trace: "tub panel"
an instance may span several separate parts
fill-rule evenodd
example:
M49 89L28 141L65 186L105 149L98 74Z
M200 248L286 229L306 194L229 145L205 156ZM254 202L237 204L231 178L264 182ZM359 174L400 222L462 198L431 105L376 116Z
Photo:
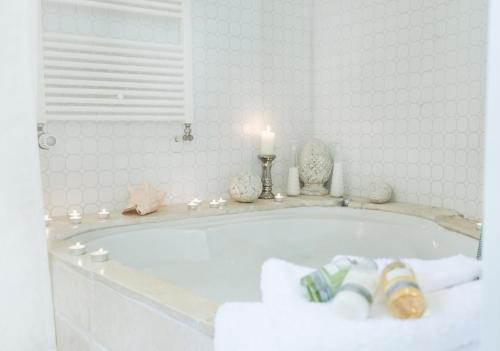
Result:
M135 351L139 350L158 351L180 350L185 351L212 351L212 339L190 328L163 314L153 310L148 306L137 302L120 294L111 288L99 282L95 282L95 297L92 304L91 313L91 323L92 329L91 334L94 339L110 351Z

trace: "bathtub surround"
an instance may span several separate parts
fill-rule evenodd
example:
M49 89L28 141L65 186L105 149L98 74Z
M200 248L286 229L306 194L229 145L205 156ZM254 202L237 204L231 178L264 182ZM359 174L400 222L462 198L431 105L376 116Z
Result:
M328 143L339 143L343 150L342 157L345 162L346 194L366 196L372 180L385 180L394 187L396 201L425 204L454 209L472 218L481 218L481 200L483 156L485 61L487 6L487 0L439 1L377 0L357 1L319 0L314 2L313 56L314 82L314 135Z
M0 349L12 351L56 351L51 293L44 222L41 181L38 174L39 162L36 139L37 77L38 54L37 35L39 10L38 3L31 0L0 1L0 40L2 44L0 59L0 122L0 158L1 162L0 183L0 246L2 250L0 257L0 275L1 279L0 298Z
M106 222L97 221L94 215L83 218L82 224L77 227L72 226L63 218L55 218L52 226L48 229L56 318L64 343L61 351L74 349L75 344L84 349L91 345L107 351L121 351L127 349L153 349L159 345L184 349L212 350L213 318L219 303L203 296L208 292L225 294L219 283L210 285L203 280L192 280L201 284L187 290L179 281L161 279L158 272L143 273L137 265L143 260L134 253L147 253L147 259L168 259L172 255L189 265L197 263L208 269L212 266L199 261L208 254L205 247L207 237L216 233L204 232L200 228L227 228L227 232L220 232L210 238L220 243L211 242L216 246L231 241L219 235L246 235L230 226L240 223L245 226L251 223L261 225L251 237L260 236L264 241L255 248L260 252L262 246L281 250L291 244L301 248L305 242L289 240L287 245L272 245L268 241L272 236L267 230L272 230L266 222L281 221L279 225L288 236L291 232L303 234L305 229L291 222L304 215L306 227L320 216L331 222L323 228L330 237L332 225L340 221L357 226L353 221L361 220L364 224L390 221L391 225L384 227L384 236L391 232L394 240L401 237L401 228L414 228L414 233L405 232L409 237L417 239L410 248L406 244L400 253L406 256L414 256L413 252L419 252L430 257L452 255L458 252L465 252L469 255L475 255L474 239L447 231L421 219L380 212L355 210L362 207L422 216L439 223L445 218L461 223L462 230L472 236L477 235L474 225L466 226L456 212L444 209L396 203L376 205L357 198L352 201L353 209L337 208L342 202L329 196L292 197L279 204L264 199L252 204L230 202L222 209L211 209L206 201L201 203L197 211L190 211L182 204L170 206L148 216L113 216ZM90 255L74 256L68 252L68 244L78 240L86 243L88 253L101 247L110 251L110 262L92 262ZM301 257L299 264L319 266L330 259L334 250L324 247L324 241L308 237L307 244L318 243L316 250L323 257ZM384 253L373 249L381 246L371 244L358 249L380 256L390 256L391 247ZM335 232L345 236L329 243L338 249L338 244L355 238L343 230ZM259 294L258 286L249 281L250 289L246 286L237 293ZM237 250L221 250L240 257L239 249L247 253L250 247L246 243ZM174 238L175 245L156 242L162 238ZM182 272L182 276L199 270L172 268L177 272ZM438 236L434 239L442 245L434 247L428 234ZM138 224L146 225L145 231L137 235ZM144 241L130 245L133 238L140 238ZM227 270L224 275L216 276L227 282ZM137 323L141 328L130 328L131 323ZM161 267L173 267L171 262ZM74 235L85 233L80 239ZM221 252L217 250L210 253L217 255ZM194 253L195 261L188 260ZM258 270L260 265L249 265ZM163 235L168 229L172 235ZM364 244L370 238L363 237ZM139 249L139 245L150 245Z

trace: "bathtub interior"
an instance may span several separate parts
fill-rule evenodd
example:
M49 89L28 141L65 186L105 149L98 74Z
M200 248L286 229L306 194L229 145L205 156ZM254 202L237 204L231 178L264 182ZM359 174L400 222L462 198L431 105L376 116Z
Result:
M266 259L273 257L287 260L304 266L317 267L329 262L334 255L343 254L376 257L416 257L430 259L460 254L475 256L476 240L444 229L431 221L403 215L373 211L338 208L301 208L277 210L269 212L219 216L113 228L79 235L68 240L86 243L90 251L102 247L110 251L111 258L133 268L158 278L192 290L197 294L221 303L231 301L256 301L260 299L259 280L261 265Z

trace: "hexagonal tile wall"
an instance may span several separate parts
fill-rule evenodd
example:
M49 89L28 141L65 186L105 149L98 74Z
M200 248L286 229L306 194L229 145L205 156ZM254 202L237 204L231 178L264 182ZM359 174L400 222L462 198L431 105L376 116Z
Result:
M260 175L260 162L257 158L260 132L268 123L276 133L276 152L278 156L273 167L275 190L284 192L287 168L292 163L291 144L301 144L312 132L312 80L311 71L312 51L312 4L298 0L274 1L250 0L194 0L192 4L193 29L194 100L193 143L175 143L174 137L182 133L182 124L154 122L49 122L48 128L58 139L57 147L49 151L41 151L42 177L47 211L53 215L63 215L70 209L77 207L87 213L97 212L101 207L119 210L126 205L128 184L138 184L145 180L167 192L167 202L183 202L196 197L207 199L228 195L229 178L243 171L251 171ZM45 30L127 39L161 42L169 42L176 38L171 27L152 18L148 19L119 15L111 11L101 10L93 11L69 5L49 3L43 7L43 24Z
M187 201L195 196L207 199L226 195L230 177L244 171L261 172L257 157L260 131L269 123L277 135L277 158L273 166L275 189L284 192L287 169L292 163L291 147L314 135L337 149L337 157L345 160L347 193L365 196L373 179L385 180L394 187L396 200L453 208L470 217L481 217L484 82L487 5L485 0L437 1L411 0L316 1L287 0L193 0L194 142L174 143L174 137L182 132L181 124L153 122L49 122L49 131L58 137L56 149L41 152L42 175L47 211L57 216L76 206L87 212L97 212L100 207L120 209L126 204L127 186L147 180L167 192L167 202ZM161 42L175 41L174 28L153 18L146 20L104 11L89 11L67 5L50 4L43 7L44 30Z
M314 97L315 135L328 142L338 144L340 157L346 161L346 177L349 181L348 192L354 195L366 195L373 179L383 180L394 186L396 200L455 209L470 217L481 217L481 208L485 83L485 61L487 2L482 0L441 1L407 0L385 1L340 1L320 0L315 2L314 39Z

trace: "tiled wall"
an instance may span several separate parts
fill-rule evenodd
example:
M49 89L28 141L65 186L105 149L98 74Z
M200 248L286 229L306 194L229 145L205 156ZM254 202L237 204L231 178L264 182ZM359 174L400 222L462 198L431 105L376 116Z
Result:
M315 134L324 140L339 145L340 157L345 160L349 191L353 195L364 195L373 179L383 179L394 185L396 200L452 208L472 217L481 217L481 208L485 81L485 57L487 2L483 0L446 1L442 0L370 0L360 1L316 0L314 12L314 119Z
M41 152L42 174L47 211L54 215L64 215L70 207L78 207L89 213L95 212L101 207L120 209L126 205L128 184L137 184L146 180L166 191L168 203L186 201L196 196L205 199L226 195L230 177L244 171L252 171L260 175L260 165L258 160L259 132L269 123L277 135L276 145L277 157L273 170L275 188L282 191L291 157L291 145L302 141L312 134L312 36L312 4L309 0L193 0L194 120L193 124L195 140L190 143L174 143L174 137L182 133L182 125L152 122L49 122L49 130L58 138L58 144L53 150ZM110 23L116 23L111 14L91 17L65 7L45 9L44 25L51 30L68 30L96 35L117 35ZM121 33L129 38L150 33L127 22L127 30ZM169 33L159 33L161 38Z
M48 129L59 138L55 150L41 152L42 173L47 211L57 216L76 206L93 213L101 207L120 209L126 204L127 186L147 180L167 191L167 202L185 201L195 196L207 199L226 194L229 177L246 170L260 174L258 159L259 132L269 123L276 132L278 156L273 171L276 190L283 191L288 167L291 163L291 146L302 142L313 133L330 145L337 144L338 155L344 159L348 194L364 195L373 179L384 179L395 187L396 200L453 208L471 217L481 217L482 163L486 5L485 0L446 1L442 0L372 0L356 1L322 0L310 1L291 0L193 0L194 113L194 141L190 143L174 143L174 136L181 134L182 125L156 122L51 122ZM63 12L43 21L52 28L80 30L79 12ZM112 28L102 28L107 19L99 17L91 27L96 36ZM124 33L135 35L133 26ZM137 27L137 36L145 32Z

